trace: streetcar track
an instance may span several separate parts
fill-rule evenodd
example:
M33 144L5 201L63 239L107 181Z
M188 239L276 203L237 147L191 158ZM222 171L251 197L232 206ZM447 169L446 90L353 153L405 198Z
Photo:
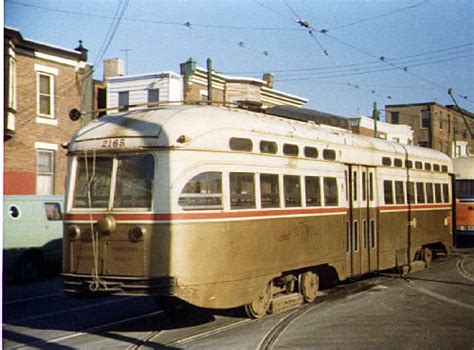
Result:
M43 345L52 344L71 339L84 335L86 335L103 330L109 327L119 325L123 323L134 321L164 313L164 311L160 310L150 313L146 314L128 318L115 321L83 329L77 332L59 337L43 340L38 341L26 344L16 345L18 346L11 347L11 349L17 349L27 347L33 347L31 346L40 347Z
M127 350L137 350L151 342L154 338L163 332L164 331L160 330L158 331L154 331L149 333L145 336L138 340L133 344L128 347L127 346Z
M434 292L428 289L417 284L408 278L401 278L400 280L406 285L415 290L416 290L421 293L427 295L444 302L472 310L474 310L474 305L468 304L455 299L450 298L441 294Z
M166 344L164 344L168 346L173 345L181 345L187 343L210 336L232 329L237 328L246 324L253 323L259 320L253 319L244 319L237 321L228 323L224 325L216 327L216 328L189 336L181 339L170 342Z
M463 277L472 281L474 281L474 277L472 274L465 270L464 265L465 255L464 255L459 259L457 260L456 265L456 271Z

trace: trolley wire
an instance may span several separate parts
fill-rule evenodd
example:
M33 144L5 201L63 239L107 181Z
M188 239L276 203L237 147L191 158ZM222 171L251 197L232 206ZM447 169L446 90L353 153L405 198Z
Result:
M381 14L365 18L348 23L330 28L326 29L328 31L332 31L351 26L366 22L371 20L380 18L388 16L397 13L409 10L414 8L419 7L430 1L426 0L421 2L408 6Z

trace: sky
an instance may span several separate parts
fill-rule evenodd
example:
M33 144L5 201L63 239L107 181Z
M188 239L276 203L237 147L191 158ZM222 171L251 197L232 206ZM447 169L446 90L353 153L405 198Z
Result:
M464 0L220 0L4 0L4 24L19 29L24 38L74 50L80 39L89 51L89 62L95 66L94 78L102 80L102 59L119 57L125 60L127 73L132 75L165 71L179 72L179 65L192 57L198 66L205 67L207 58L211 58L214 70L229 75L262 78L263 73L274 73L275 89L309 99L305 107L343 116L370 115L376 101L384 116L384 106L388 104L435 102L442 104L454 104L447 90L452 87L452 96L462 108L474 111L474 0Z

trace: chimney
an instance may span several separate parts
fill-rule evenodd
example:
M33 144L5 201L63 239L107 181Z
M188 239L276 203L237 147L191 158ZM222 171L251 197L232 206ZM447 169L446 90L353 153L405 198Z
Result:
M103 62L103 79L106 80L109 78L113 77L122 76L124 75L124 61L118 58L113 58L111 59L105 59Z
M79 46L74 49L74 50L79 52L81 55L81 60L85 62L87 62L88 56L88 49L84 48L82 44L82 40L79 40Z
M265 81L268 88L273 88L274 78L274 77L272 73L266 73L264 74L263 75L263 80Z

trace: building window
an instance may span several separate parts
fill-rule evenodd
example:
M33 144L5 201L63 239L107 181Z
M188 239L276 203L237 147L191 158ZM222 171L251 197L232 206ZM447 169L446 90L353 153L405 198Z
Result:
M159 102L159 89L149 89L148 91L147 102L150 103L155 103Z
M442 112L440 112L439 117L439 128L442 129L444 128L444 122L443 120L444 116Z
M37 73L37 89L38 93L37 100L38 101L37 108L38 115L42 117L54 118L54 77L55 76L43 73Z
M391 112L391 123L394 124L399 124L399 112Z
M424 128L430 128L431 120L430 122L431 116L430 111L428 110L421 112L421 127Z
M123 91L125 92L119 92L118 98L119 106L119 111L128 111L129 109L129 92L127 91Z
M53 194L54 190L54 151L48 150L37 150L37 174L36 193L39 195L48 195Z

